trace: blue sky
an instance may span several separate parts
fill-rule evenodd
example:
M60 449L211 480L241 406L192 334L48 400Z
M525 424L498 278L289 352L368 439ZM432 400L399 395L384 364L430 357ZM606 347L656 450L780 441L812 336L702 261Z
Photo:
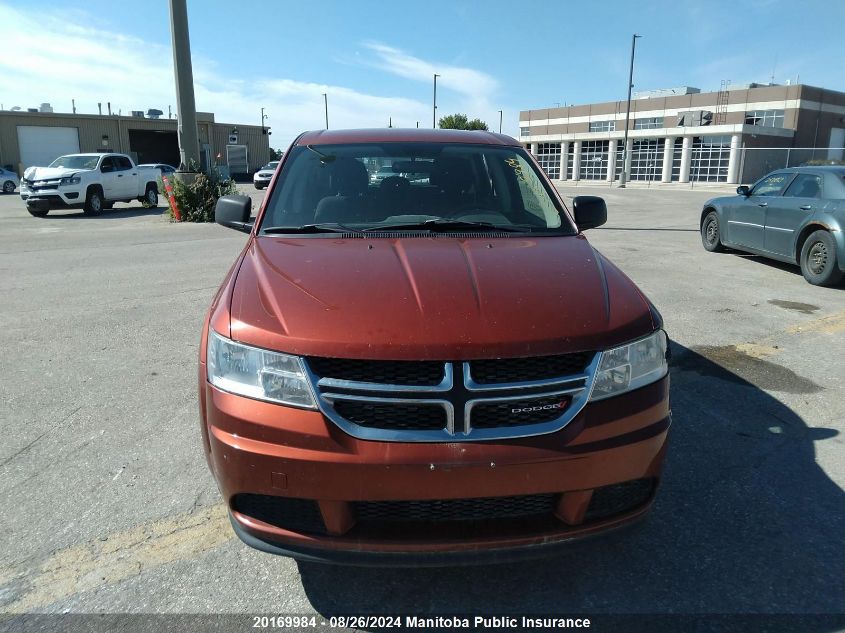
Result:
M438 113L464 112L498 126L498 109L504 110L504 132L518 134L518 110L625 98L631 33L639 33L634 89L693 85L704 90L717 89L722 78L737 83L793 80L845 91L844 0L618 1L427 2L188 0L198 110L215 111L218 121L259 124L261 107L265 106L273 132L271 145L285 147L298 131L324 126L322 92L328 93L331 127L382 126L392 117L394 126L431 126L432 72L438 72ZM76 98L78 111L96 113L97 101L111 101L114 111L175 107L167 0L124 2L94 0L78 3L37 0L11 3L0 0L0 101L5 108L51 102L58 111L70 111L70 98Z

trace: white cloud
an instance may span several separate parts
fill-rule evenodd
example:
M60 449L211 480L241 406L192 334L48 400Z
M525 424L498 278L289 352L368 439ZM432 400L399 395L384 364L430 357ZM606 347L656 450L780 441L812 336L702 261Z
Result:
M176 110L171 47L89 26L98 22L75 10L61 20L0 4L0 42L15 55L0 56L0 75L3 79L0 97L4 107L34 107L49 101L57 112L70 112L73 98L79 113L97 113L97 102L101 102L104 113L110 101L113 113L157 108L167 112L170 105ZM323 92L328 94L330 127L384 127L392 117L394 127L428 126L431 115L430 103L400 96L370 94L344 86L246 76L235 79L223 76L213 61L193 55L196 109L215 113L217 122L260 125L260 109L264 107L273 133L271 146L284 148L303 130L324 128ZM468 68L435 65L383 44L369 43L365 47L376 55L378 67L387 72L421 81L430 71L442 74L437 87L443 86L444 94L439 112L467 111L471 116L480 116L491 124L498 121L497 109L490 104L499 84L491 76Z

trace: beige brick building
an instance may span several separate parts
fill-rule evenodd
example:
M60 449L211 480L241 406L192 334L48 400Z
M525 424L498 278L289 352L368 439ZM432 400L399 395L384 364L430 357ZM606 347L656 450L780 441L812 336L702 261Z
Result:
M520 112L520 140L534 155L553 179L613 182L620 178L624 158L628 165L629 180L668 183L712 182L735 183L752 181L775 168L797 165L812 159L842 159L845 152L845 93L804 85L763 85L731 86L727 83L720 91L704 93L689 87L636 93L631 105L627 154L622 151L626 113L626 100L611 102L524 111Z

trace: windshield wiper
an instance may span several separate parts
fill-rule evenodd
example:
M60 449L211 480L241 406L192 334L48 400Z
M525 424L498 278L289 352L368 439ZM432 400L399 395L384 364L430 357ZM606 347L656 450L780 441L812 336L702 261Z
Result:
M287 227L281 226L264 228L260 229L262 234L283 234L288 233L292 234L303 233L345 233L362 234L361 230L349 227L339 223L315 223L298 226Z
M335 155L329 155L319 151L315 149L313 145L305 145L306 148L319 156L320 156L320 162L324 164L331 162L337 159Z
M500 225L487 222L459 220L444 218L436 218L417 222L401 223L381 225L366 229L362 232L378 232L388 230L420 229L435 232L455 230L463 230L515 232L530 232L534 229L527 225Z

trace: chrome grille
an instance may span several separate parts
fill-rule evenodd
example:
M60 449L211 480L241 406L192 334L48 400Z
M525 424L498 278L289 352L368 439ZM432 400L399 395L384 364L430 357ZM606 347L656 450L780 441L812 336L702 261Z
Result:
M473 378L479 383L517 382L546 379L561 376L583 373L594 356L594 352L582 352L563 355L509 359L489 359L470 361L470 367Z
M435 405L392 403L376 403L354 400L337 400L334 404L335 411L346 419L363 427L404 430L436 430L445 428L447 424L446 413L442 407Z
M517 426L554 420L561 416L562 412L569 406L569 397L543 397L535 399L518 400L496 403L480 403L473 408L470 422L473 428L495 428Z
M361 439L404 442L445 442L489 440L529 436L555 432L566 426L587 403L600 353L580 352L575 354L546 357L471 361L422 362L308 358L306 362L321 412L350 435Z
M321 377L338 379L350 381L386 384L421 385L435 386L443 380L443 363L435 361L376 361L349 359L325 358L309 358L308 361L313 371Z

